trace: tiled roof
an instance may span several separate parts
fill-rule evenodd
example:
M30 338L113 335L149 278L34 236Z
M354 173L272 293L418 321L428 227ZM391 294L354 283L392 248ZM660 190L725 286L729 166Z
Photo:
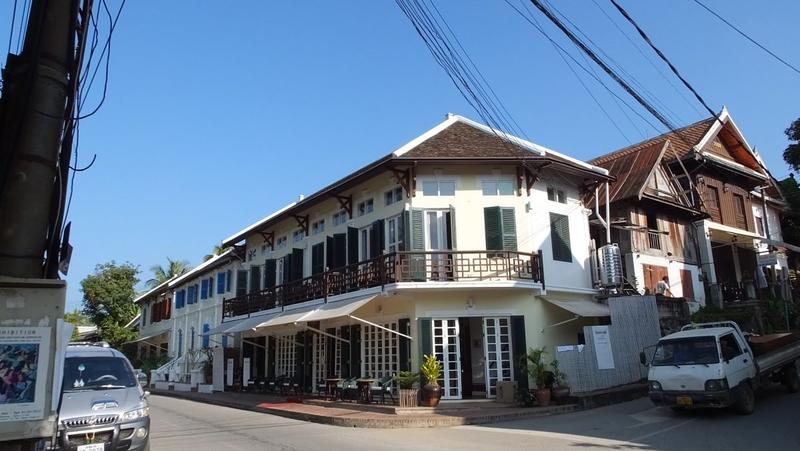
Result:
M475 158L508 157L527 157L540 156L510 140L505 140L462 122L456 122L434 136L422 142L402 155L402 158L416 159L433 158Z

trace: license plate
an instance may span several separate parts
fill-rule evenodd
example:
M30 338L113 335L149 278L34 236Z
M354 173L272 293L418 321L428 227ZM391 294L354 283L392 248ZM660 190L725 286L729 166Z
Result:
M677 396L676 401L677 405L682 406L690 406L694 403L693 402L692 398L689 396Z
M102 443L98 443L94 444L90 444L80 445L77 447L77 451L104 451L104 444Z

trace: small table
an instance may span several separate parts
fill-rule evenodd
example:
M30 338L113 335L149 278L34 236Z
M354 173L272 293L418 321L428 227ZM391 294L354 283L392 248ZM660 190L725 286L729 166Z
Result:
M326 378L325 381L326 390L325 394L327 399L335 400L337 393L336 394L338 384L343 380L340 378Z
M359 395L359 402L366 403L371 403L371 386L375 381L375 379L365 378L363 379L358 379L356 382Z

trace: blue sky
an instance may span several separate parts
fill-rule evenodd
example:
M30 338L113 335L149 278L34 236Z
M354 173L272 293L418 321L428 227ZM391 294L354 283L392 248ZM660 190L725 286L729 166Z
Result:
M308 194L368 162L391 151L438 123L448 111L479 118L458 93L393 1L302 2L134 1L128 1L114 36L108 97L100 113L82 122L79 166L97 153L96 165L77 176L71 210L73 255L69 276L68 309L80 306L79 282L99 263L113 260L141 265L143 281L150 277L149 267L172 257L198 264L215 243L303 194ZM584 75L586 83L622 129L624 137L601 112L547 41L502 1L438 1L439 8L497 94L531 140L585 160L657 133L638 121L632 126L604 90ZM726 104L750 143L758 148L775 177L789 173L780 156L786 143L783 131L800 113L800 76L776 62L690 1L642 2L621 1L716 111ZM677 122L687 124L703 117L665 81L598 9L598 4L655 61L606 0L550 1L671 110ZM800 66L795 33L800 1L760 2L704 0L709 5L781 56ZM11 1L0 12L0 37L9 30ZM538 15L548 32L580 58L558 32Z

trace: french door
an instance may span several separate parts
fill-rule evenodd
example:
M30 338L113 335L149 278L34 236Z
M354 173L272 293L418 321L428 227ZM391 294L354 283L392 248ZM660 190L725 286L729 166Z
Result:
M448 319L432 319L432 327L433 351L435 356L443 365L443 369L441 377L438 382L442 390L442 399L462 399L460 347L459 338L459 322L457 318L450 318Z
M436 210L438 211L425 211L425 226L426 230L425 237L426 250L431 251L439 251L448 250L451 248L449 232L449 211ZM449 255L442 253L431 255L429 263L430 264L428 276L431 280L448 280L448 273L452 272Z
M483 320L483 326L485 349L485 362L486 366L485 373L487 399L497 397L497 382L512 380L512 354L510 328L510 319L507 317L485 317Z

